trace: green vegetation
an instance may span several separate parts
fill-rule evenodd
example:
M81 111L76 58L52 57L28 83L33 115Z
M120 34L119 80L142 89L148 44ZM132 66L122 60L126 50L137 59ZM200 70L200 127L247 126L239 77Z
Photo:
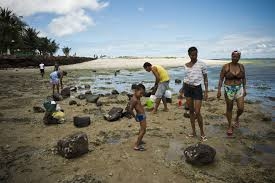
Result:
M65 56L68 57L69 57L69 55L71 50L72 49L68 47L64 47L63 49L62 47L62 50Z
M48 56L48 55L52 56L59 49L59 45L55 41L50 39L46 37L39 37L39 32L34 28L29 27L22 19L22 17L19 17L10 10L8 8L4 8L0 7L0 55L9 55L11 54L19 56L39 55Z

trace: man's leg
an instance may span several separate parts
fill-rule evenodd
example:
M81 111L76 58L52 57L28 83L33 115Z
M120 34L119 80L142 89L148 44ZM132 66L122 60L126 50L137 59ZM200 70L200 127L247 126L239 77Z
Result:
M52 88L53 94L54 95L55 88L55 84L52 84Z
M59 94L60 93L59 90L59 84L55 85L57 86L57 93Z
M190 115L190 119L192 130L192 134L191 132L190 136L196 136L195 121L195 116L194 103L193 99L191 97L187 97L186 100L188 102L189 106Z
M146 120L145 120L141 122L140 123L140 129L139 133L138 138L135 144L135 148L138 148L142 141L144 134L145 136L146 130Z
M168 112L168 110L166 98L167 97L163 96L162 99L164 107L164 111Z
M194 102L195 114L197 118L199 127L200 129L201 137L204 137L205 135L203 127L203 120L200 112L202 101L200 100L195 100Z
M157 111L161 101L161 98L156 98L155 103L154 109L153 109L152 113L157 113Z

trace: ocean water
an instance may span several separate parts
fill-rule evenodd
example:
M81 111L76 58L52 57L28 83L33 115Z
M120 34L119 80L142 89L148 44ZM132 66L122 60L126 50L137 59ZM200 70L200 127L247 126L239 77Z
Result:
M275 59L256 59L254 60L244 60L250 62L245 64L246 73L247 77L247 90L248 94L246 98L251 101L260 101L269 112L273 112L275 104L270 97L275 97ZM136 71L126 70L120 70L120 72L115 75L115 73L106 74L106 73L102 74L95 72L91 72L91 76L81 77L79 79L80 84L90 84L93 93L110 93L114 88L120 92L125 91L130 92L132 83L143 83L147 89L152 87L154 83L154 76L142 69ZM170 88L173 93L178 93L183 84L176 84L174 79L179 79L183 80L184 75L184 71L183 67L179 67L175 68L171 68L167 69L171 78L170 83ZM209 66L208 69L209 86L209 90L216 90L218 84L219 74L222 66L218 65L216 66ZM241 59L240 63L243 61Z

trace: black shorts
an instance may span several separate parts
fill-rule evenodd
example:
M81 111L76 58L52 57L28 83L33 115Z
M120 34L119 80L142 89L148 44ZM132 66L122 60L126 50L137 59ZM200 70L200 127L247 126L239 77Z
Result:
M44 69L40 69L41 74L44 74Z
M184 84L184 93L185 97L190 98L192 98L194 100L202 100L203 98L203 94L201 85L195 86L190 85L186 84Z

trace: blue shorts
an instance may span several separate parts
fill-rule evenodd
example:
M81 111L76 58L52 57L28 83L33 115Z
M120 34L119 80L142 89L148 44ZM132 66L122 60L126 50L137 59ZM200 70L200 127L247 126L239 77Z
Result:
M144 114L137 114L135 118L137 122L142 122L146 119L146 115Z

